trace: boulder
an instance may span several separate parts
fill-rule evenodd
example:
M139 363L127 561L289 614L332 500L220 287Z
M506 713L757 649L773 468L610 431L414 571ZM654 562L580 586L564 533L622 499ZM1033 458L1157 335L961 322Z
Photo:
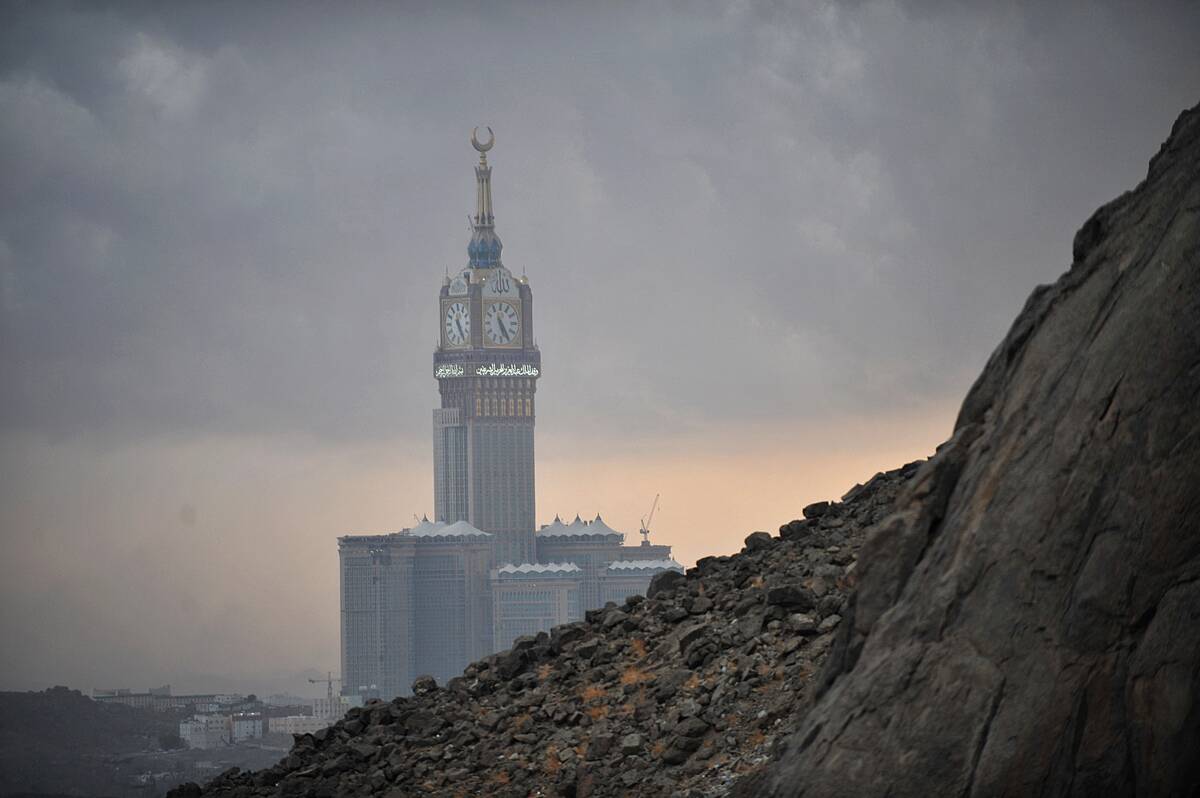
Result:
M821 501L806 506L802 509L802 513L805 519L819 519L828 512L831 504L827 501Z
M816 599L812 591L799 584L786 584L772 587L767 590L766 597L767 604L781 606L797 612L803 612L813 609L816 605Z
M651 580L646 593L646 598L653 598L661 592L672 590L676 585L685 581L685 575L676 571L670 570L655 575Z
M762 531L757 531L744 538L745 551L752 552L771 547L774 543L774 539L769 533Z
M640 753L644 746L644 739L640 734L632 733L622 737L620 744L620 749L621 753L627 756L634 755Z
M436 681L433 676L423 675L416 678L413 683L411 688L414 695L423 695L435 691L437 687Z

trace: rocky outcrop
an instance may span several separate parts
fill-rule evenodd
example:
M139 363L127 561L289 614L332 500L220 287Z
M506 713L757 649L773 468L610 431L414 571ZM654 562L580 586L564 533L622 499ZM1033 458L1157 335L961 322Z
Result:
M772 745L796 726L795 708L802 703L839 627L866 529L891 513L893 498L920 465L912 464L857 486L842 503L813 505L774 536L761 532L750 535L740 555L704 558L685 576L668 571L652 581L648 596L587 613L586 620L514 642L513 648L474 664L443 688L426 676L415 681L412 697L369 704L323 732L298 737L291 753L275 767L255 773L229 771L209 785L203 794L315 796L372 795L609 796L718 795L727 793L736 778L766 762ZM172 793L179 798L202 794L191 784Z
M1192 795L1200 783L1200 393L1200 107L1181 116L1141 185L1098 211L1075 236L1073 266L1056 284L1036 290L963 404L954 434L898 498L898 512L870 532L859 563L860 582L810 708L767 772L739 784L742 796L863 796Z

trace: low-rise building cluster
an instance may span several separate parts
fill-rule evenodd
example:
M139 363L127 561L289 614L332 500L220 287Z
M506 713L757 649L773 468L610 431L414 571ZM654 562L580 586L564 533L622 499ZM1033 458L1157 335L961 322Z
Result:
M432 675L441 682L460 673L466 664L510 645L514 639L582 619L585 611L644 592L653 576L666 570L684 570L671 556L670 545L625 545L625 535L607 525L599 515L589 522L577 516L569 525L557 517L534 534L535 562L497 564L491 535L462 520L450 524L423 519L414 527L383 535L352 535L339 538L344 693L389 697L406 693L416 675Z
M93 700L102 703L118 703L151 711L187 713L179 723L179 737L189 749L212 749L260 739L269 734L298 734L313 733L339 720L348 709L361 703L359 696L334 695L331 690L327 696L311 699L289 696L286 705L278 695L261 702L256 697L231 694L200 694L172 695L169 685L138 693L126 688L94 690Z

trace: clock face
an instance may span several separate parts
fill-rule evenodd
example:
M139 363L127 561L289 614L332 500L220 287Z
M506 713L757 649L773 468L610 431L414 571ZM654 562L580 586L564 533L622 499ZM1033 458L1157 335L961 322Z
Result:
M520 329L520 323L518 313L512 305L502 302L496 302L489 305L484 316L484 330L491 342L495 344L511 344L517 342Z
M454 346L460 346L467 342L470 332L470 319L466 304L462 302L454 302L446 307L445 327L446 339L448 343Z

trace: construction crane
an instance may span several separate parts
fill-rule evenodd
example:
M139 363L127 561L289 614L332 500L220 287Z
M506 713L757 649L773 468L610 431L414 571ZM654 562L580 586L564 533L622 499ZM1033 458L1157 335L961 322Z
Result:
M640 533L643 537L642 546L650 546L649 537L650 531L649 526L653 519L659 500L660 494L656 494L652 507L648 515L641 520L641 524Z
M327 698L332 702L333 697L334 695L332 685L335 681L340 682L342 681L340 677L332 677L331 671L329 671L325 680L309 678L309 683L316 684L323 682L327 683Z

